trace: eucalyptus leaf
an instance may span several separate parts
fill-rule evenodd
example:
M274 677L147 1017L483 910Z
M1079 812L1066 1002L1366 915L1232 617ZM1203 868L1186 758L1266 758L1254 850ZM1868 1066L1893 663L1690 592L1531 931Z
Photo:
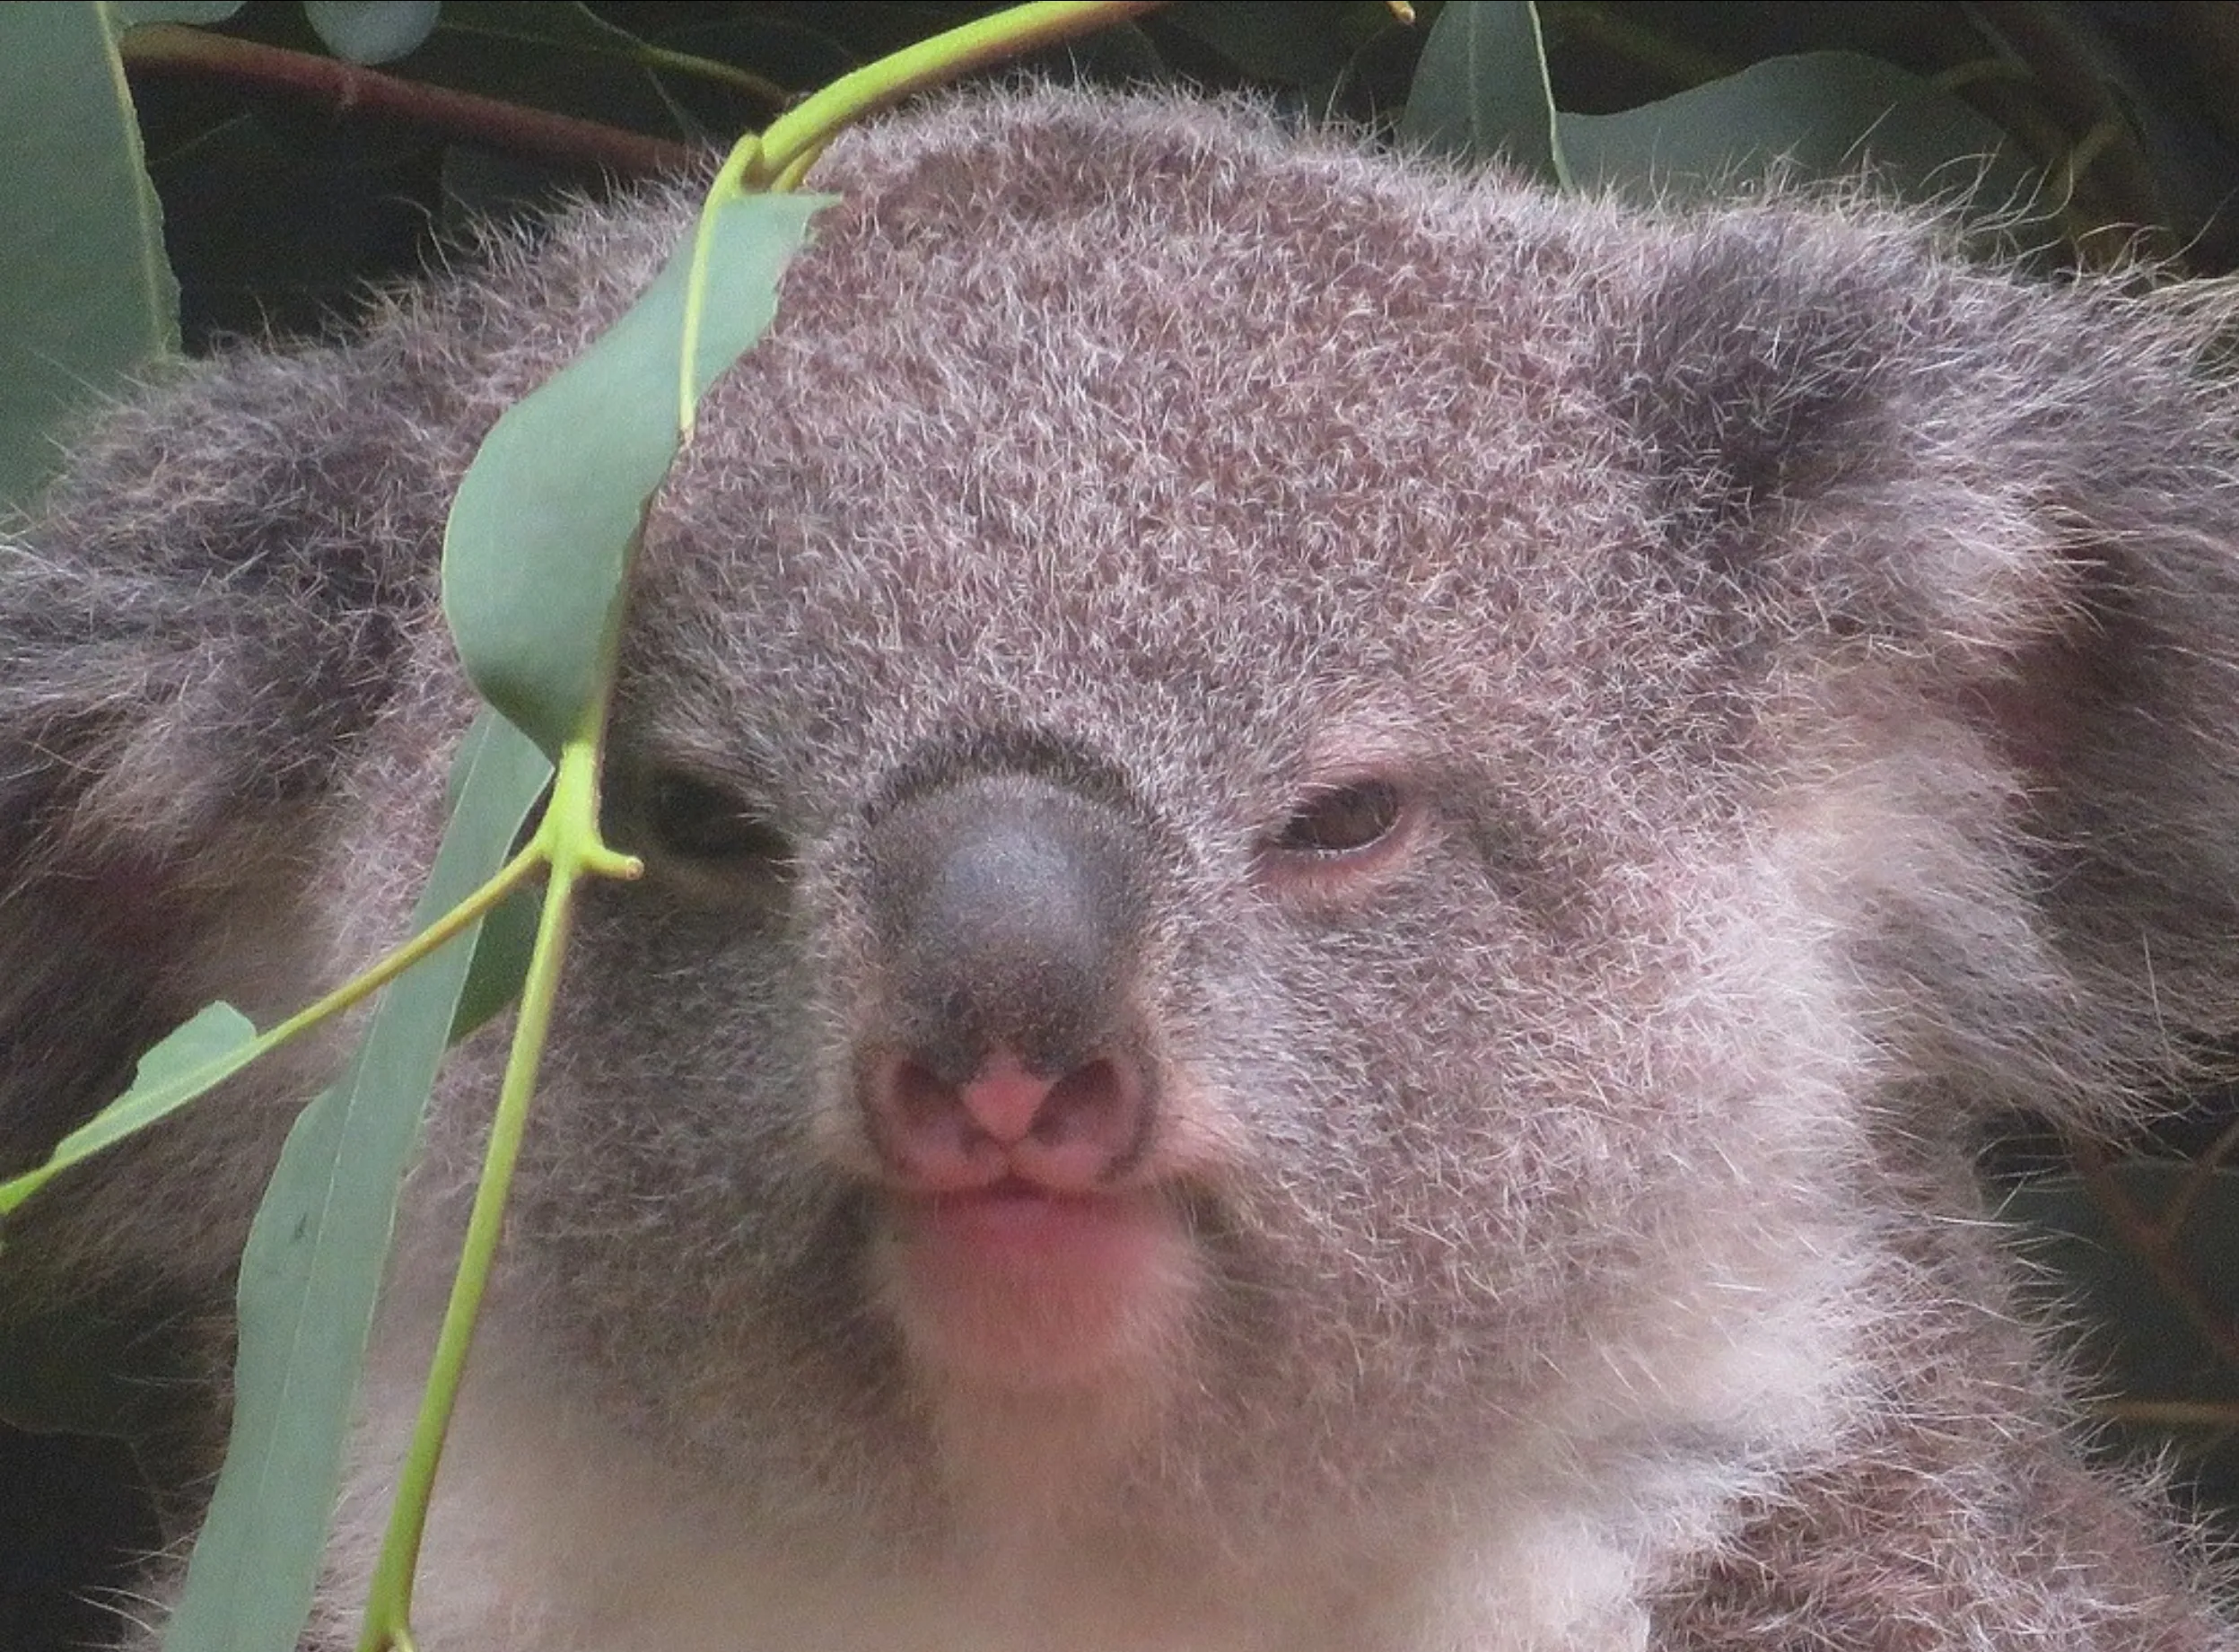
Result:
M2030 1230L2032 1257L2053 1269L2087 1304L2124 1392L2141 1395L2239 1402L2239 1377L2203 1341L2087 1186L2078 1177L2059 1176L2023 1184L2006 1194L2000 1214ZM2173 1242L2173 1254L2201 1289L2210 1307L2228 1324L2239 1319L2239 1170L2200 1172L2189 1164L2142 1159L2117 1162L2107 1169L2111 1183L2140 1215L2156 1219L2197 1180L2184 1228Z
M241 1340L232 1440L208 1516L189 1564L185 1592L163 1642L165 1652L294 1652L319 1572L403 1175L417 1145L427 1097L455 1018L476 940L472 929L398 980L377 1001L355 1058L342 1080L308 1106L292 1132L244 1252L239 1293ZM529 741L487 713L469 734L453 767L457 804L415 920L422 928L473 893L505 862L525 817L549 782L549 766Z
M1467 160L1501 159L1552 186L1569 182L1536 11L1529 0L1455 0L1441 11L1427 39L1398 130L1403 142Z
M568 0L453 0L446 8L448 27L465 32L558 47L573 47L590 54L626 57L643 44L640 36L585 6Z
M45 1164L0 1184L0 1215L13 1210L55 1176L154 1123L215 1087L251 1060L255 1027L239 1010L222 1001L209 1004L149 1049L138 1061L134 1082L127 1090L61 1140Z
M482 695L551 754L582 732L597 704L629 564L650 500L678 451L678 377L691 246L678 249L639 301L582 355L499 420L469 468L446 528L442 600L467 671ZM758 337L774 314L778 279L826 197L756 195L730 198L710 214L707 301L692 379L695 397Z
M1868 168L1880 184L1911 200L1940 200L1968 193L2001 210L2028 202L2036 180L2013 156L2000 127L1957 97L1890 64L1860 54L1830 51L1770 59L1730 76L1622 113L1597 117L1564 113L1556 118L1560 142L1572 175L1582 187L1608 186L1637 199L1704 198L1731 193L1736 182L1752 182L1777 165L1792 177L1815 180L1850 177Z
M506 1010L518 997L527 975L541 913L540 892L530 889L517 890L484 919L467 979L462 988L450 1036L455 1044Z
M612 8L608 16L563 0L445 0L441 27L414 59L415 76L503 101L550 109L623 128L709 144L736 132L739 115L710 127L686 118L674 99L672 82L698 78L697 70L722 78L730 72L723 63L685 62L653 51L631 24L655 30L676 20L663 9ZM768 119L771 106L759 101L749 107L758 119ZM817 84L828 74L799 83Z
M1297 0L1225 0L1222 4L1176 7L1169 15L1172 25L1210 46L1238 68L1257 78L1297 87L1315 88L1331 86L1344 73L1360 48L1394 22L1390 10L1380 3L1297 4Z
M63 453L53 434L66 416L119 391L137 369L178 349L178 289L163 253L161 208L145 176L141 141L116 49L115 32L129 22L188 15L212 8L146 4L115 8L74 4L0 6L0 147L11 170L10 188L0 195L0 505L24 506L59 467Z
M438 0L305 0L303 10L308 22L324 44L338 57L353 63L370 65L391 61L409 54L426 40L437 25L441 8Z

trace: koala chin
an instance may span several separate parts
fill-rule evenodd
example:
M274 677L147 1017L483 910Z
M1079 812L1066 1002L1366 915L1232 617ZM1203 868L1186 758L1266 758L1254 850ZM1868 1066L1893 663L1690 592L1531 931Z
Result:
M811 179L832 192L765 339L719 384L651 518L622 643L601 811L647 875L587 896L500 1267L437 1497L415 1624L424 1652L2230 1652L2214 1579L2151 1484L2086 1459L2067 1380L1970 1172L1985 1121L2018 1106L2078 1130L2119 1128L2239 1021L2239 382L2215 345L2239 297L2044 284L1959 257L1949 226L1839 193L1650 211L1298 135L1246 109L1049 92L949 100L843 139ZM221 358L105 415L0 565L0 1152L25 1161L116 1090L138 1049L211 995L267 1018L397 938L433 848L447 755L474 711L434 609L445 508L490 423L613 320L687 230L686 190L592 207L389 305L351 343ZM27 1206L0 1262L14 1299L92 1312L127 1302L217 1350L238 1245L293 1111L338 1059L325 1046L262 1072ZM446 1074L411 1186L310 1652L347 1648L485 1129L495 1052L479 1038ZM189 1521L224 1392L193 1387L173 1505Z

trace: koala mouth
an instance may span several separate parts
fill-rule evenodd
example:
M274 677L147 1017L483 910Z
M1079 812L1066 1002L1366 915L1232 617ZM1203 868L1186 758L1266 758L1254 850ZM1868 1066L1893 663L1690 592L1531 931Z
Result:
M1015 1174L975 1189L929 1193L885 1193L882 1242L876 1247L879 1297L900 1325L910 1351L931 1377L1013 1389L1041 1389L1137 1381L1171 1350L1196 1292L1201 1263L1180 1212L1157 1190L1147 1187L1088 1193L1055 1190Z

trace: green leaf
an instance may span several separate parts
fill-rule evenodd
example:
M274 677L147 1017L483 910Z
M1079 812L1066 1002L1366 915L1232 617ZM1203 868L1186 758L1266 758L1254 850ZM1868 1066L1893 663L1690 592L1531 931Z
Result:
M677 453L678 385L690 246L680 249L634 306L578 360L500 419L469 468L447 525L443 555L443 605L468 675L482 695L551 754L582 731L595 705L620 611L627 567L651 498ZM824 197L757 195L725 201L711 216L708 300L693 379L695 394L733 363L770 322L779 278Z
M436 27L441 9L438 0L305 0L303 10L307 20L322 42L338 57L353 63L371 65L390 61L409 54L427 39Z
M1425 44L1398 131L1403 142L1463 159L1490 160L1499 156L1552 186L1568 182L1536 10L1527 0L1455 0L1441 11Z
M742 77L723 60L766 64L767 53L755 51L764 31L727 11L720 26L698 11L684 14L701 19L693 39L715 36L707 48L716 61L651 50L633 25L658 30L677 23L677 13L613 7L608 16L563 0L445 0L440 29L414 58L415 76L504 101L556 109L626 129L704 141L767 119L774 106L766 98L722 104L726 118L701 126L680 108L674 94L678 81L706 81L719 88ZM814 86L853 66L844 57L819 61L820 70L787 83Z
M118 391L137 370L178 348L178 293L163 251L161 209L145 175L140 137L115 46L116 34L130 22L206 13L208 7L70 4L0 6L0 147L12 174L0 207L0 504L26 505L61 464L54 431L68 415Z
M539 922L541 897L538 890L524 888L516 891L485 917L449 1036L455 1044L498 1015L516 1000L525 979Z
M1580 186L1611 186L1638 199L1697 198L1731 192L1736 182L1754 182L1777 161L1798 177L1824 179L1851 176L1868 164L1882 182L1911 200L1942 199L1979 186L1981 199L1999 207L2027 202L2035 190L2033 176L2009 153L2001 128L1954 95L1880 59L1846 52L1817 52L1767 60L1730 76L1634 109L1604 117L1562 113L1556 120L1563 154Z
M241 1347L232 1442L207 1520L194 1551L181 1603L164 1639L165 1652L293 1652L318 1580L401 1181L418 1141L426 1101L453 1021L474 943L472 929L391 985L377 1001L357 1053L342 1080L308 1106L293 1131L251 1231L240 1281ZM519 733L485 714L465 741L453 770L459 801L415 919L423 927L480 887L506 861L524 817L549 780L549 765Z
M201 1096L244 1066L253 1056L254 1027L237 1010L223 1002L212 1002L141 1056L131 1088L61 1140L45 1164L0 1184L0 1215L13 1210L55 1176L145 1127Z

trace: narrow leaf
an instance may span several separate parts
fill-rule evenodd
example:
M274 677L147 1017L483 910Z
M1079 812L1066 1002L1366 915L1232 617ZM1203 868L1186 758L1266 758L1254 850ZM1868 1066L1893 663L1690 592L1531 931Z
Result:
M1851 176L1868 165L1883 183L1912 199L1945 198L1968 189L2000 209L2026 202L2033 193L2033 178L2012 156L2000 127L1955 95L1880 59L1846 52L1817 52L1767 60L1733 75L1639 108L1607 116L1561 115L1558 122L1565 153L1580 185L1607 185L1644 201L1730 193L1736 181L1754 181L1777 161L1795 177L1826 179Z
M168 1035L140 1058L132 1087L57 1143L47 1163L0 1184L0 1216L13 1210L53 1176L153 1123L208 1091L246 1064L254 1055L255 1027L229 1003L213 1002Z
M1426 41L1399 127L1402 141L1468 161L1499 157L1551 185L1563 185L1569 177L1557 134L1556 118L1536 11L1528 0L1455 0L1441 11Z
M365 66L387 62L407 56L424 42L436 28L441 9L437 0L305 0L303 10L307 21L324 44L339 58Z
M582 356L498 421L469 468L449 520L444 546L443 602L468 673L485 697L551 755L581 730L597 700L605 648L618 616L628 563L647 503L677 453L678 378L691 246L676 253L639 301ZM727 201L712 215L709 298L694 371L695 391L717 377L761 334L774 313L777 282L822 197L752 195Z
M241 1349L232 1441L209 1516L193 1554L183 1597L164 1640L165 1652L294 1652L319 1571L402 1177L410 1160L475 943L472 929L390 986L377 1001L358 1052L342 1081L319 1097L297 1121L251 1232L240 1282ZM523 819L549 779L549 765L519 733L486 715L469 735L456 763L458 803L415 921L424 927L485 883L504 863Z
M177 288L164 255L160 206L145 176L138 128L116 50L116 32L130 22L207 10L138 5L128 13L97 4L0 5L0 153L6 155L11 184L0 199L0 504L24 505L59 466L57 421L119 390L133 371L178 348Z
M538 929L541 905L540 891L526 887L514 892L484 919L450 1036L455 1044L503 1011L516 1000L525 979Z
M111 0L102 8L109 13L114 28L120 31L148 23L165 22L206 25L225 22L241 10L243 0Z
M2178 1450L2182 1479L2215 1504L2239 1502L2239 1438L2215 1420L2239 1406L2239 1374L2223 1347L2202 1328L2239 1323L2239 1170L2142 1158L2111 1163L2097 1191L2072 1175L2033 1181L2007 1192L1998 1214L2023 1228L2022 1249L2081 1333L2093 1403L2115 1423L2117 1437L2147 1455ZM2130 1206L2130 1223L2112 1219L2109 1200Z

